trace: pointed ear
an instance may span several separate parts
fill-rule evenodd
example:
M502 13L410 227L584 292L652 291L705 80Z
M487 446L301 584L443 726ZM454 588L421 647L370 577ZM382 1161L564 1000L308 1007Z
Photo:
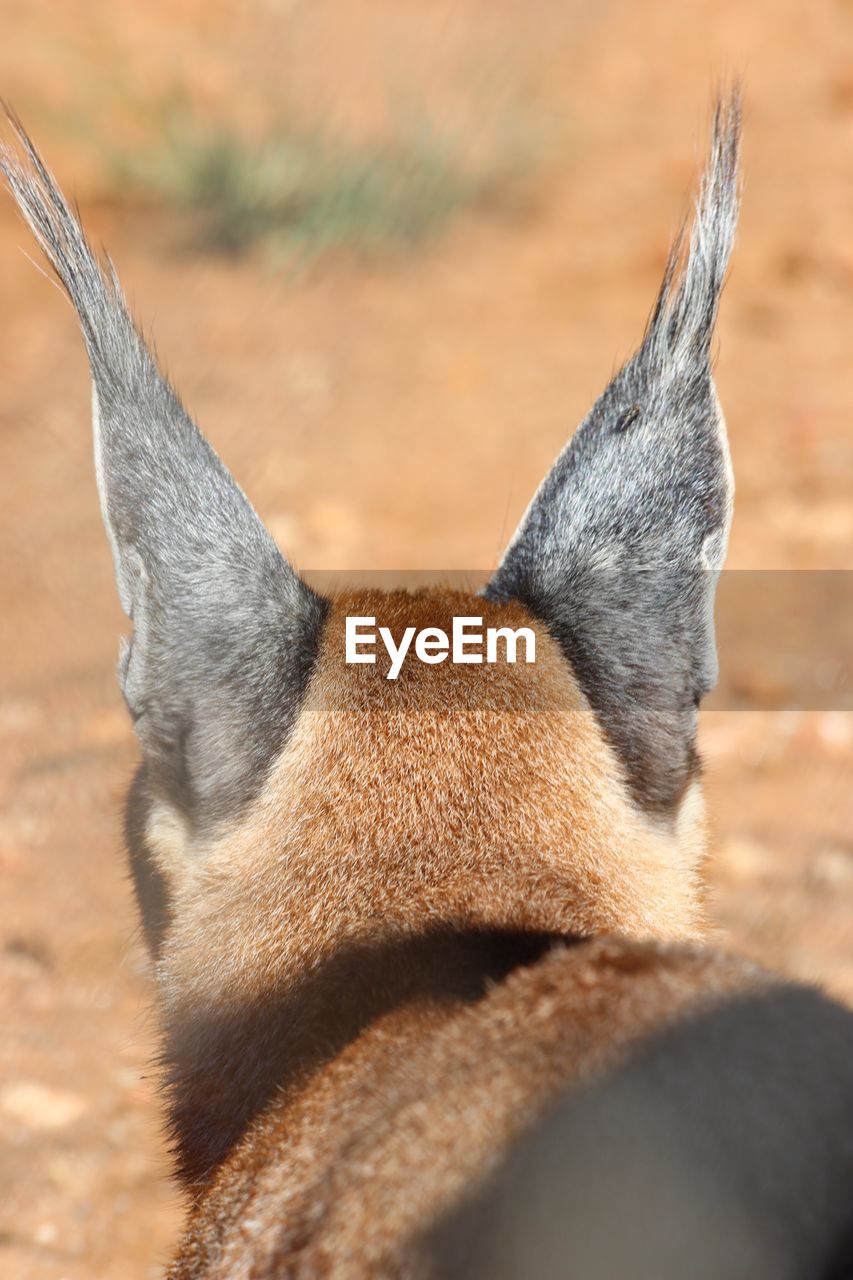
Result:
M736 96L715 111L712 146L685 257L680 240L671 253L657 302L641 349L614 378L542 483L486 592L491 599L517 598L545 623L562 646L624 767L636 801L651 812L672 814L695 768L695 714L699 699L715 685L717 669L712 612L716 578L724 558L732 509L733 485L724 423L712 381L710 346L738 211L739 102Z
M142 746L147 771L198 830L230 815L261 786L268 765L284 743L307 685L326 608L283 559L237 484L188 416L132 322L114 271L100 267L74 214L19 123L9 115L24 152L23 158L3 147L0 164L10 190L77 311L91 367L96 470L103 516L112 548L120 600L134 627L120 662L120 682Z

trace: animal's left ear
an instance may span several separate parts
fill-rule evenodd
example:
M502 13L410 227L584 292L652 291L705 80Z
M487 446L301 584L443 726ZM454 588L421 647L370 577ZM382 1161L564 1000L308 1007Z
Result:
M716 683L717 665L713 626L713 601L717 576L725 555L732 509L733 485L725 428L711 375L711 340L737 219L738 190L739 101L735 96L715 111L712 145L686 255L679 240L671 254L646 336L638 352L615 377L556 462L534 498L485 594L493 600L518 599L545 623L562 646L623 765L635 799L646 810L665 817L674 813L695 767L695 724L698 701Z

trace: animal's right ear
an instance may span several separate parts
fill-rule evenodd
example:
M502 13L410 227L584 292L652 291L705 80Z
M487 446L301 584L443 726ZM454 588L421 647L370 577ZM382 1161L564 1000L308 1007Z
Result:
M633 358L619 371L570 441L538 491L485 594L494 599L518 599L545 622L563 648L622 763L635 800L644 809L664 819L673 817L696 765L695 726L698 701L715 684L717 668L713 626L713 601L717 574L724 559L734 490L724 425L711 376L711 341L737 218L739 106L736 94L728 105L717 107L711 150L686 255L674 248L644 341Z
M150 773L196 832L231 817L261 786L268 767L286 739L307 687L327 607L289 567L234 480L186 413L132 322L114 271L100 267L72 211L20 124L9 114L24 153L0 149L0 164L9 188L77 311L91 366L96 468L102 511L112 549L120 600L134 627L120 661L120 679Z

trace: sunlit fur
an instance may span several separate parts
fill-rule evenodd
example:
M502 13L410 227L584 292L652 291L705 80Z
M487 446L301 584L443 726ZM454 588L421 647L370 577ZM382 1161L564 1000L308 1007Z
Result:
M731 518L732 476L724 425L712 380L710 344L737 216L738 100L716 111L711 154L685 256L674 251L642 347L613 379L546 478L483 597L444 590L318 596L294 572L185 410L134 325L113 271L102 269L57 184L14 117L23 157L0 148L0 170L79 314L92 372L97 479L121 600L133 626L118 672L143 755L126 811L131 864L156 978L164 1102L177 1175L188 1198L187 1228L168 1275L174 1280L615 1280L839 1280L849 1275L853 1237L853 1017L811 989L787 984L704 945L701 864L706 840L695 738L697 702L716 679L712 597ZM536 630L536 664L405 666L394 682L377 666L345 663L344 619L372 615L398 638L406 626L451 628L454 615Z

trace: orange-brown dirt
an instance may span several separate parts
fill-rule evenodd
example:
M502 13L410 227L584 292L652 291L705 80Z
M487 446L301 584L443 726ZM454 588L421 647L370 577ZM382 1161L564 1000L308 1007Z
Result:
M294 562L313 569L488 569L557 449L642 331L668 243L694 178L713 84L740 72L746 84L745 195L741 231L719 328L719 388L728 418L739 493L729 564L741 568L853 569L853 6L840 0L539 1L512 0L286 0L77 3L1 0L0 90L19 109L63 181L75 188L94 238L107 242L135 305L186 400ZM0 199L0 786L0 1274L12 1280L137 1280L157 1274L180 1223L158 1127L148 977L121 851L120 799L136 754L112 673L121 618L98 512L88 434L88 379L74 315L18 248L33 249L9 201ZM177 87L205 114L260 130L286 104L358 133L384 128L386 111L402 99L464 139L498 126L520 104L542 127L541 158L513 210L468 212L429 248L369 265L339 257L297 277L271 272L261 253L231 261L192 248L185 216L119 199L105 178L99 145L138 145L140 107ZM714 916L725 943L853 1001L853 714L775 710L706 711L702 730L714 840L710 867Z

